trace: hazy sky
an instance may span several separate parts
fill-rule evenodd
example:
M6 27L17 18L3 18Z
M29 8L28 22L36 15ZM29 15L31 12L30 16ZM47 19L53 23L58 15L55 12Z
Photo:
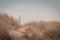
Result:
M18 19L20 15L21 17L21 22L24 23L32 21L60 21L60 1L58 0L0 0L0 10L1 12L5 12L10 15L11 15L16 18Z

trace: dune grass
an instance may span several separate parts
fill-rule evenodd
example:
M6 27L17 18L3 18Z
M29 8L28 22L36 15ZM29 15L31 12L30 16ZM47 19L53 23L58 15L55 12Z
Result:
M14 18L6 14L0 14L0 40L13 40L13 38L14 38L14 40L60 40L60 22L45 22L45 21L40 21L40 22L31 22L31 23L26 23L26 24L22 25L19 23L19 21L13 18ZM9 34L11 30L12 31L11 34L12 34L12 32L16 32L13 34L13 38L12 38L12 35ZM15 37L15 35L14 34L16 34L17 36ZM21 29L23 30L21 31ZM21 34L21 33L23 33ZM18 34L20 34L18 35ZM21 27L21 28L20 27ZM19 30L18 29L19 29ZM13 30L13 31L12 30ZM16 30L17 30L17 31ZM20 35L20 36L19 36ZM15 37L15 38L14 37Z

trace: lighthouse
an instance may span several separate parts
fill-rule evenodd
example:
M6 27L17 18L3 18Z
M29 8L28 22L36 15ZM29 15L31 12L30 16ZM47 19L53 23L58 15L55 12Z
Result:
M21 23L21 17L19 15L19 23Z

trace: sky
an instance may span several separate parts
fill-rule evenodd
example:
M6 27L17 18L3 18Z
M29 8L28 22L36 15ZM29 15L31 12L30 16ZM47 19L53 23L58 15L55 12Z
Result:
M0 0L0 12L4 12L8 14L9 15L13 16L14 18L19 19L19 15L21 18L21 23L25 23L35 21L60 21L60 1L58 0Z

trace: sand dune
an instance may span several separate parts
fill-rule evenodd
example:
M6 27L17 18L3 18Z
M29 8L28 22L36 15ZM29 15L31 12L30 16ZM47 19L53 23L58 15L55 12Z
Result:
M60 22L56 22L56 21L53 22L53 21L46 22L47 21L31 22L31 23L27 23L22 25L19 22L19 21L10 16L5 14L0 14L0 30L2 29L2 30L4 30L4 31L0 31L0 38L2 40L2 38L5 39L5 37L4 37L4 33L8 36L10 37L6 38L6 40L60 40ZM4 31L7 31L7 32L4 32ZM1 34L3 35L1 36ZM5 29L5 30L4 30ZM3 34L2 33L3 33ZM7 34L8 34L8 35ZM8 39L9 38L9 39Z

